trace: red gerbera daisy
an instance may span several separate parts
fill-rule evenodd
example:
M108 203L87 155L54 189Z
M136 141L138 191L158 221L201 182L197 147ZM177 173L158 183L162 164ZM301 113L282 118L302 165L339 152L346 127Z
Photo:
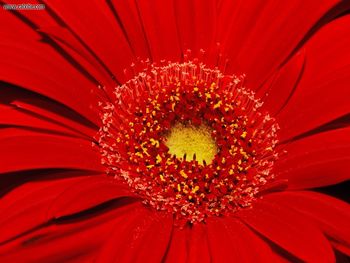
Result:
M350 173L349 83L350 79L350 3L342 0L281 1L171 0L101 1L39 1L26 4L10 1L2 3L1 17L0 176L0 262L300 262L347 262L350 251L350 204L330 195L329 185L346 188Z

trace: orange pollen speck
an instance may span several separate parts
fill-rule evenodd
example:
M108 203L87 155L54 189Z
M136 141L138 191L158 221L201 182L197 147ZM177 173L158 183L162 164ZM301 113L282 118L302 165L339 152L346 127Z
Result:
M171 212L179 224L204 222L207 217L228 215L251 205L262 186L274 178L271 170L278 155L275 150L278 126L273 118L261 110L262 103L254 97L254 93L243 87L243 77L225 76L218 70L208 69L202 64L189 61L182 63L172 63L162 67L151 66L115 90L116 100L112 103L108 102L104 104L101 116L103 124L97 136L102 160L109 174L129 185L130 189L144 200L144 203L158 210Z

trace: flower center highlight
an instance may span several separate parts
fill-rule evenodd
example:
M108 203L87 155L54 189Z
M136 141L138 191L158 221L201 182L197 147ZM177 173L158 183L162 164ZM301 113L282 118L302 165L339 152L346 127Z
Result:
M165 145L169 148L169 153L174 156L183 160L196 160L200 163L205 163L210 164L214 158L217 153L217 148L215 140L211 137L211 130L208 126L203 124L200 126L188 125L184 125L181 123L176 123L171 129L169 133L166 137Z
M277 138L276 134L278 127L274 119L261 110L262 103L254 97L254 93L246 89L243 84L243 77L226 76L216 69L208 69L203 63L191 62L171 63L162 67L152 65L123 85L116 88L115 92L116 98L114 102L104 102L101 116L103 124L97 136L102 162L106 167L108 174L126 183L134 193L140 197L145 204L161 211L166 211L173 214L178 224L204 222L208 216L223 216L234 213L239 209L250 207L262 187L274 178L271 170L278 155L275 149Z

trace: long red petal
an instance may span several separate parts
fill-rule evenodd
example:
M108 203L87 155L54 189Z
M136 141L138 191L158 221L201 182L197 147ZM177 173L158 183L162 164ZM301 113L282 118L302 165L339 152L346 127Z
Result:
M265 199L276 203L297 211L314 222L334 243L335 247L345 247L342 251L347 253L350 257L350 230L349 226L350 218L350 205L338 199L319 193L308 191L299 191L297 192L283 192L271 194L264 197Z
M275 164L275 172L279 179L288 179L288 187L291 189L300 189L320 187L335 184L350 179L350 157L348 153L350 152L350 128L343 128L320 133L294 141L287 145L281 146L286 152Z
M138 262L161 262L166 250L170 237L172 226L172 219L168 216L163 216L158 214L153 211L148 211L147 213L143 213L142 217L138 215L137 219L129 222L125 222L123 227L117 227L116 229L104 246L102 250L100 251L99 256L96 261L98 263L121 262L129 263Z
M268 90L264 90L262 95L259 89L258 96L263 97L264 104L263 105L273 117L287 102L295 89L300 78L302 74L305 62L305 50L301 50L285 65L279 70L274 74L276 75L273 81L273 83Z
M0 243L4 241L26 232L48 221L48 217L47 217L50 204L56 199L58 195L62 193L67 187L80 181L85 177L78 177L68 178L52 181L48 181L30 182L19 187L4 196L0 201L1 221L0 225L1 229L0 234Z
M101 60L120 82L126 81L123 71L127 67L133 62L134 57L120 26L112 11L106 2L95 1L83 2L84 8L82 8L82 3L78 1L72 3L68 6L60 1L49 0L44 2L56 15L66 23L69 27L84 43ZM44 24L39 24L39 26L48 26ZM145 43L139 42L140 46ZM78 12L75 10L81 10Z
M2 37L7 38L12 38L25 40L29 40L31 41L40 39L40 35L34 30L24 23L13 14L13 13L3 10L1 13L0 20L0 30Z
M252 228L282 248L301 260L308 262L334 262L334 256L333 251L329 243L322 233L310 220L306 220L301 214L289 209L263 199L254 203L254 207L251 209L244 209L238 212L237 216Z
M181 52L180 41L176 24L174 5L169 4L169 2L160 0L154 0L150 1L146 0L139 0L137 4L148 44L151 52L151 57L153 61L158 62L161 60L169 61L167 60L178 61L181 57Z
M34 114L12 107L4 106L0 105L0 125L11 126L15 126L40 129L50 132L57 133L66 134L64 135L76 137L80 135L66 128L56 124L48 121Z
M4 245L0 246L0 262L26 262L35 263L58 262L93 262L98 255L98 253L103 246L109 239L112 231L118 228L120 229L125 228L126 223L143 214L144 209L140 203L132 203L123 205L111 210L74 221L58 221L42 227L24 235Z
M98 97L91 92L98 90L97 86L88 80L76 70L51 48L44 44L26 42L25 44L11 41L9 42L1 41L1 45L0 54L2 58L0 62L0 78L4 81L14 84L46 96L63 104L73 109L88 119L95 123L99 124L99 118L97 109ZM79 100L75 99L79 96Z
M14 107L18 110L38 117L39 118L61 126L75 133L79 134L83 137L92 140L92 137L96 135L97 126L87 120L80 115L61 104L39 95L35 93L29 92L23 89L12 86L4 86L0 88L5 93L1 95L0 103ZM13 123L18 121L8 116L3 116L4 120L10 118Z
M34 169L57 168L76 169L98 171L103 171L98 151L93 149L90 141L62 136L43 134L27 130L23 130L7 128L0 131L0 142L2 149L0 153L1 166L0 167L0 173L12 172L17 171Z
M189 48L193 53L194 57L200 56L200 50L203 49L209 57L211 53L215 47L216 24L217 18L216 1L210 0L205 1L197 0L192 1L180 0L175 2L174 0L176 20L180 42L183 53ZM217 61L212 61L210 62L214 63Z
M248 227L238 220L234 218L225 218L221 219L217 218L210 218L208 221L208 237L213 263L230 262L240 262L244 263L261 262L279 262L278 257L272 250L268 243L262 240L258 235L251 231Z
M32 10L17 10L14 12L4 12L5 22L0 25L8 25L0 32L5 32L6 38L14 40L16 42L23 42L24 39L37 40L37 48L40 49L40 38L45 38L45 42L46 42L56 49L58 53L65 57L72 65L80 67L79 69L90 76L94 78L103 86L107 85L112 87L115 85L111 78L110 73L106 72L103 67L91 53L68 28L62 27L61 22L49 12L45 9L38 12L32 12ZM41 4L41 1L30 0L30 4ZM16 1L5 0L5 2L11 2L17 5ZM55 42L54 44L51 40Z
M151 56L148 44L142 22L139 12L138 5L136 1L112 0L111 3L120 21L122 28L126 35L128 42L132 49L135 56L145 59L150 58Z
M191 229L190 231L190 235L188 243L188 255L187 262L190 263L198 263L196 262L210 263L211 261L211 256L210 251L207 234L207 227L203 224L194 224Z
M228 67L229 72L236 73L245 73L247 76L247 86L251 89L255 89L272 73L276 70L297 46L297 45L308 32L323 15L334 6L342 1L336 0L324 0L322 1L314 0L306 2L301 0L285 2L277 1L257 1L254 5L249 1L223 1L220 11L218 24L219 32L219 38L224 46L230 60Z
M309 131L349 113L350 109L349 97L350 95L348 84L350 80L350 51L348 47L350 46L350 39L347 37L350 33L350 16L344 16L335 20L322 28L305 46L306 52L306 62L303 74L299 84L290 100L285 107L277 117L280 127L280 137L282 141L287 140L305 132Z
M48 214L48 218L57 218L71 215L91 208L108 201L123 197L134 197L127 186L105 175L100 175L98 176L92 176L78 182L68 187L61 193L56 198L49 208Z
M85 70L92 76L93 76L98 83L102 86L114 87L115 83L109 73L103 66L84 46L70 31L65 28L57 26L48 27L40 26L40 31L53 40L62 48Z
M26 183L14 189L4 196L0 203L0 209L2 216L0 225L2 230L0 242L16 236L55 219L76 214L87 210L109 201L123 197L131 197L133 196L128 189L113 179L102 175L96 175L92 176L81 176L50 181L36 181ZM24 214L29 217L23 220Z
M188 254L188 243L190 234L190 230L188 225L182 229L175 227L174 226L173 231L171 235L171 239L166 256L164 257L164 261L167 263L187 262Z

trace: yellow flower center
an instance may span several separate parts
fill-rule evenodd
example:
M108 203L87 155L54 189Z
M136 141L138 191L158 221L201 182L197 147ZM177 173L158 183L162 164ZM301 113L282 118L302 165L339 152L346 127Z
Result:
M211 130L208 126L203 124L199 126L190 125L186 125L181 123L176 123L171 129L169 133L166 137L166 145L169 149L169 153L177 157L189 160L196 160L200 163L206 162L204 163L210 164L214 158L218 151L217 146L215 141L211 135Z

